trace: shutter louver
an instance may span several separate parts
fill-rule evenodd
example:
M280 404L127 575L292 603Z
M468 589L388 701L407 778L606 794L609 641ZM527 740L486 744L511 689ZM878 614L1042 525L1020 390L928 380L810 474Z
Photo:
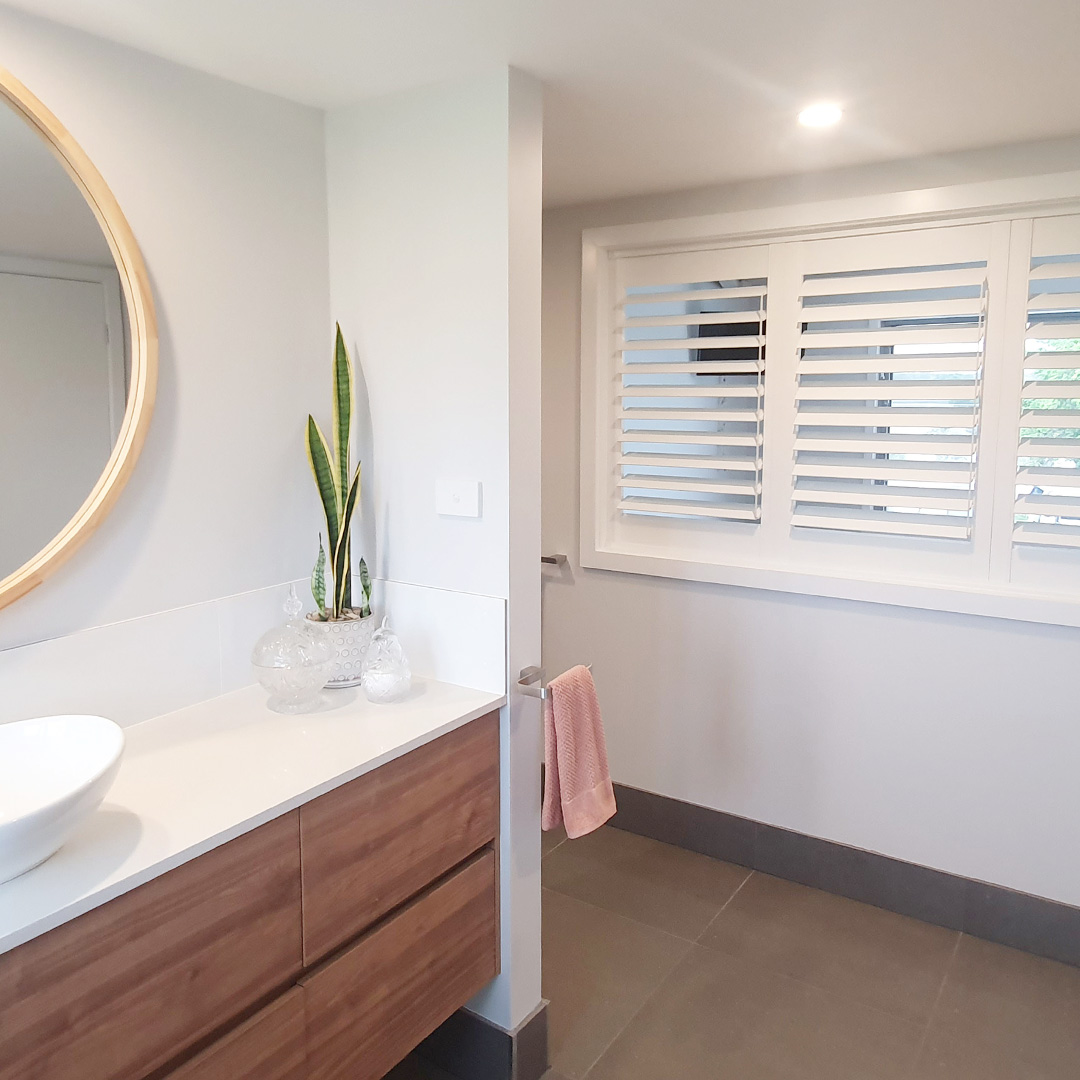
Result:
M765 338L766 278L680 282L624 287L619 305L616 383L617 458L616 505L623 514L757 522L760 516Z
M1080 548L1080 241L1077 235L1071 243L1052 245L1053 254L1033 255L1030 263L1027 324L1018 454L1014 538L1015 543Z
M803 276L801 291L793 507L793 525L812 528L897 535L968 539L972 532L987 297L985 262L923 266L899 266Z

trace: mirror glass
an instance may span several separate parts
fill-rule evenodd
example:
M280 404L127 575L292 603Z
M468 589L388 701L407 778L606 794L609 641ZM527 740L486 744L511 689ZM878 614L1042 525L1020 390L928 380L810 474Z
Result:
M131 374L130 346L120 276L97 218L49 144L9 103L0 100L0 580L23 566L63 530L93 490L106 467L122 428Z

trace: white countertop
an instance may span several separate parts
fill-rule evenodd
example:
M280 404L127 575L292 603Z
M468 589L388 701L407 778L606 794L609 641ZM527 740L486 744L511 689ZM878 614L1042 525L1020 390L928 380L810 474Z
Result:
M253 686L126 728L127 744L118 777L102 805L54 856L40 866L0 886L0 954L7 951L310 800L506 703L501 695L415 678L412 692L404 702L372 705L356 690L323 691L327 711L288 717L267 710L265 690Z

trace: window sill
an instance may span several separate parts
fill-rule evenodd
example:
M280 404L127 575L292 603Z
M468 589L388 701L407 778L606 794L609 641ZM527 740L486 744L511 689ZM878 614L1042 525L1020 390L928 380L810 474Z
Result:
M739 565L709 564L675 558L611 551L587 551L582 548L581 567L704 583L865 602L918 609L1080 628L1080 602L1051 595L983 584L966 586L932 581L853 578L802 572L797 570Z

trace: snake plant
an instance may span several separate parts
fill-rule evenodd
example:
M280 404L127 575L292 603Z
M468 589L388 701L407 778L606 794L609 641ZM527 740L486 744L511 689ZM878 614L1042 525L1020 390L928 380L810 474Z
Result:
M371 584L365 561L360 559L358 571L364 602L359 611L354 611L352 603L351 526L360 491L360 463L352 472L350 446L353 400L353 366L339 325L337 325L333 362L333 445L332 449L315 419L308 415L306 438L308 458L323 507L330 556L329 567L331 594L327 603L327 553L320 533L318 557L312 574L312 592L321 618L335 620L357 615L362 617L370 615Z

